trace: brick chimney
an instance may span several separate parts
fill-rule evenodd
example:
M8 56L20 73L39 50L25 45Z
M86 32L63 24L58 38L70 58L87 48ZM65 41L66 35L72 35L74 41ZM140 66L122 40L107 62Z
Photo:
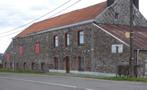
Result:
M133 2L137 9L139 9L139 0L133 0ZM107 6L109 6L113 4L115 0L107 0ZM124 0L124 1L125 1L126 0Z
M115 0L107 0L107 6L109 6L113 4Z
M133 2L137 9L139 9L139 0L133 0Z

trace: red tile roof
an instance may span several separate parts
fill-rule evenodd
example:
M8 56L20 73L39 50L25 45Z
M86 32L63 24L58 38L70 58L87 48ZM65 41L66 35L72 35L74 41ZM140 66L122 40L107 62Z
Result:
M138 49L147 49L147 27L135 27L133 28L134 34L134 39L133 39L135 47ZM120 39L129 44L129 38L128 40L125 36L125 32L129 32L130 30L129 26L123 25L112 25L108 24L102 25L103 24L99 25L101 27L109 32Z
M17 37L24 37L29 34L32 33L41 31L49 29L58 27L72 24L88 20L93 19L98 15L105 9L107 5L106 2L102 2L104 3L100 3L86 8L73 11L59 16L52 18L44 20L43 21L32 24L32 25L23 31L19 34L18 33Z

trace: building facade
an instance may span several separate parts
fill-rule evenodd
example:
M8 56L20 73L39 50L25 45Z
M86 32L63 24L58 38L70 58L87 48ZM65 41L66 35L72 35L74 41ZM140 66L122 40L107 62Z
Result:
M105 2L101 3L82 9L70 12L56 17L39 22L35 23L26 29L14 38L12 42L6 51L4 56L4 60L3 64L5 68L11 68L27 70L39 70L43 71L56 70L64 70L68 73L71 71L88 71L97 72L112 73L116 73L119 65L128 65L129 61L129 38L125 38L125 32L129 32L130 12L129 5L130 7L130 0L108 0ZM134 45L134 63L137 67L136 71L140 75L144 75L146 71L145 67L145 63L147 59L146 48L147 32L146 30L147 22L146 20L139 11L139 0L133 0L134 4L133 8L134 14L134 28L133 29L135 33L134 38L135 36Z

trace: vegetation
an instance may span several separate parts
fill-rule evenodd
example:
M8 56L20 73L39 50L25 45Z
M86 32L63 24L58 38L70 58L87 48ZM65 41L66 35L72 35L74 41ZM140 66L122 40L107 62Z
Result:
M142 78L144 77L140 78L142 77L135 78L137 77L124 77L126 76L122 77L103 77L92 75L78 74L70 74L72 73L68 74L55 72L52 72L46 73L38 71L26 70L20 70L6 69L0 69L0 72L6 72L15 73L19 73L34 74L48 75L53 76L63 76L78 77L82 78L97 79L107 80L122 81L129 81L138 82L142 82L147 83L147 78Z
M44 72L30 70L23 70L19 69L15 70L11 69L6 69L2 68L1 70L0 68L0 72L4 72L17 73L29 73L40 74Z

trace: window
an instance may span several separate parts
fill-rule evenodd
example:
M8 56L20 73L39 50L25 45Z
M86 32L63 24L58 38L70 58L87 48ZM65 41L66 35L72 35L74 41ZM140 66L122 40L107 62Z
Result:
M70 35L71 34L67 33L65 35L65 45L68 46L70 45Z
M78 34L78 44L80 45L84 44L84 31L79 31Z
M58 47L59 45L59 40L57 35L55 36L54 37L54 47Z
M10 54L8 53L6 53L6 60L9 61L10 59Z
M121 44L114 44L116 45L112 45L112 53L123 53L123 45Z
M118 20L118 15L120 14L116 13L115 14L115 20Z
M38 54L40 53L40 44L41 43L37 42L35 44L35 53Z
M20 46L19 49L19 54L22 55L23 55L24 51L24 47L22 46Z

